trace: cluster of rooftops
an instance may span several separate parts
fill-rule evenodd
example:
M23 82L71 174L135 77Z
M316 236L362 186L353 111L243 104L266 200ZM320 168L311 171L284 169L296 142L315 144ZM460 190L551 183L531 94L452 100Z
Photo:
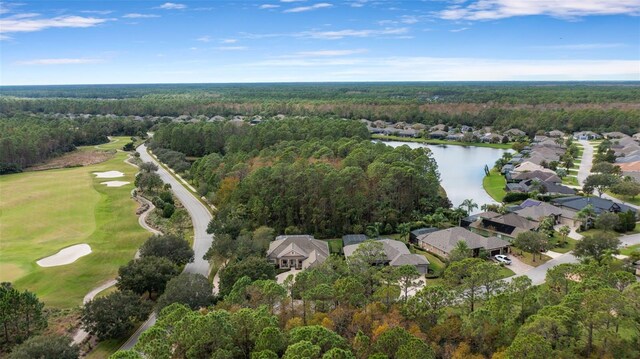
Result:
M636 210L628 206L598 197L588 197L572 196L554 199L551 203L528 199L519 205L509 207L507 213L500 213L489 211L472 215L461 220L460 226L445 229L431 228L422 228L412 231L409 238L410 243L444 258L448 257L462 240L475 256L484 251L492 256L510 253L511 242L518 234L529 231L537 231L544 220L550 218L556 226L566 225L573 228L581 226L582 221L576 213L590 205L596 214L607 212L615 213L632 211L637 214ZM281 269L303 269L315 267L324 262L330 255L328 241L315 239L312 235L281 235L271 242L266 257ZM374 264L395 266L412 265L422 274L427 273L429 262L423 255L411 253L406 244L400 241L386 238L369 239L365 234L351 234L342 237L344 255L347 260L355 254L363 243L373 240L381 243L385 258Z

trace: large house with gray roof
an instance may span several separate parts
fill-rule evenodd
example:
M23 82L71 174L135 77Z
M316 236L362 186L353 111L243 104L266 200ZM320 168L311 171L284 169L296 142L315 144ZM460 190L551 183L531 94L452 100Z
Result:
M381 239L376 241L382 243L382 248L386 258L383 263L371 263L376 265L381 264L393 266L411 265L415 266L419 273L426 274L428 270L429 261L424 256L416 254L412 254L404 243L390 239ZM344 255L347 260L353 255L362 243L348 245L343 248Z
M274 241L270 243L267 253L267 258L273 263L281 269L304 269L320 265L330 256L329 247L327 242L315 239L309 235L282 235L277 237Z
M497 237L485 237L470 231L461 227L454 227L429 233L418 236L418 240L419 246L431 252L447 258L453 249L457 246L458 242L465 242L472 252L474 256L478 256L481 250L485 250L491 254L489 255L506 254L509 252L510 243Z

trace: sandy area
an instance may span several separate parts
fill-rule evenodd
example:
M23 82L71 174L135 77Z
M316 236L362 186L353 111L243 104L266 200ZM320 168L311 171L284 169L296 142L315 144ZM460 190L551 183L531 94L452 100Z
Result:
M57 253L51 256L41 259L36 262L39 266L44 267L51 267L64 265L69 264L74 262L78 259L91 253L91 247L87 244L78 244L62 249Z
M103 184L107 186L108 187L120 187L130 183L131 182L121 181L110 181L106 182L101 182L101 184Z
M125 174L119 171L108 171L106 172L94 172L97 178L114 178L123 177L124 175Z
M113 157L113 154L103 151L77 150L76 151L70 152L63 155L49 160L42 164L38 164L25 170L29 171L34 171L82 166L86 166L103 162Z

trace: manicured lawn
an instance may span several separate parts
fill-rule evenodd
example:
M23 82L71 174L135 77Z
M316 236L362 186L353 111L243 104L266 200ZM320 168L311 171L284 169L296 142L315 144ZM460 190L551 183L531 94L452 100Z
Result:
M577 176L578 172L578 170L570 169L568 172L569 175L572 175Z
M516 274L515 273L515 272L505 266L506 267L500 267L500 272L499 270L500 277L501 279L510 277Z
M536 254L535 261L533 261L533 257L531 253L525 252L517 248L513 248L511 255L518 258L521 261L526 264L536 267L552 259L550 257L543 254Z
M488 194L495 200L498 202L502 202L506 194L505 190L506 182L505 177L501 175L498 171L492 169L489 176L485 176L483 179L483 187Z
M579 181L578 183L577 177L569 176L564 176L566 177L562 178L562 184L568 185L579 186Z
M505 144L499 143L500 144L486 143L469 143L456 141L442 140L436 139L414 138L408 138L396 136L376 135L372 135L371 138L375 139L396 141L413 142L438 145L454 145L461 146L484 147L500 149L512 149L512 144L510 143Z
M630 203L634 205L640 206L640 197L637 196L632 198L627 196L617 195L610 192L607 192L607 194L620 200L624 202Z
M550 250L556 252L561 253L567 253L575 249L575 244L576 246L577 241L571 238L566 238L566 240L567 244L562 246L556 246ZM559 234L558 236L558 241L561 241Z
M140 143L140 141L132 141L130 136L115 136L111 137L111 141L108 143L95 146L94 147L98 149L107 150L122 150L123 146L130 142L134 142L134 146L135 145Z
M640 244L636 244L636 245L629 246L625 248L621 249L620 248L620 253L624 255L629 255L633 252L636 251L640 251Z
M148 237L148 233L139 226L135 212L137 205L130 197L136 168L124 163L127 154L119 151L112 159L92 166L13 174L0 177L0 191L2 198L0 205L0 230L2 237L0 244L0 281L11 281L19 289L28 289L34 292L49 306L66 308L79 305L87 292L101 283L116 276L118 267L128 262L142 242ZM85 242L91 246L92 253L68 265L44 268L37 265L37 260L54 254L64 247ZM131 183L121 187L107 187L101 183L113 179L97 178L91 172L119 170L126 176L112 180L126 181Z
M110 357L114 353L122 346L128 337L124 339L113 339L100 342L98 344L86 357L88 359L106 359Z
M445 269L445 264L436 256L429 252L421 249L414 246L410 246L410 251L415 254L419 254L424 256L430 263L429 268L433 273L437 274L441 274L441 271Z

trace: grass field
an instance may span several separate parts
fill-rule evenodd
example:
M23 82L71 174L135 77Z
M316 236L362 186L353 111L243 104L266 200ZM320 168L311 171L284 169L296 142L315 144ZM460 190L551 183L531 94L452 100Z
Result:
M0 281L11 281L18 289L28 289L34 292L49 306L61 308L73 307L80 304L84 295L97 285L116 276L118 267L129 261L143 241L148 237L148 233L139 226L135 212L137 205L130 197L136 168L124 163L127 154L119 152L109 160L92 166L14 174L0 177L0 190L2 197L0 204L0 229L2 236L0 243ZM49 256L68 246L85 242L91 246L92 253L68 265L45 268L40 267L35 263L38 259ZM124 187L109 188L100 183L111 179L97 179L91 172L116 170L125 173L125 177L114 179L132 182ZM128 136L115 143L103 146L123 146Z
M562 178L562 184L568 185L579 186L579 181L578 183L577 177L570 176L566 176Z
M505 189L506 183L506 179L500 173L493 169L492 169L489 176L485 176L483 179L483 187L488 194L495 200L498 202L502 202L506 194Z
M394 136L378 135L372 135L371 138L375 139L397 141L414 142L437 145L453 145L460 146L483 147L501 149L512 149L512 144L510 143L505 144L499 143L498 144L490 143L477 142L471 143L455 141L434 139L417 138L405 137Z

